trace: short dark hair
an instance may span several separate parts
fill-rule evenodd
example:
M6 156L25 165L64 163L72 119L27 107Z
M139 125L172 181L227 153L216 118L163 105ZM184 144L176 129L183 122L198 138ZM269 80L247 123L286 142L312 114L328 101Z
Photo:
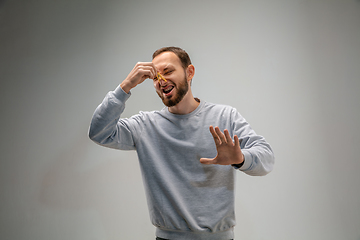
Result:
M191 61L189 56L186 51L178 47L170 46L172 47L164 47L157 50L153 53L152 57L154 60L154 58L162 53L167 52L172 52L176 54L180 60L182 64L182 66L185 70L191 63Z

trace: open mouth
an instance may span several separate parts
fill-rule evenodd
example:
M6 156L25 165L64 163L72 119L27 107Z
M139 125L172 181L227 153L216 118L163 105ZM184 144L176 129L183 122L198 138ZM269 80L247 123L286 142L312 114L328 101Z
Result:
M174 86L167 86L162 89L162 90L165 95L169 95L172 91L174 88Z

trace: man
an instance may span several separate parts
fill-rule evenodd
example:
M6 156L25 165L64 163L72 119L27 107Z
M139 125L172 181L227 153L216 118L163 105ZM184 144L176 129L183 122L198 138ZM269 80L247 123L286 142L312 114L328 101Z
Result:
M234 207L234 182L237 169L251 175L265 175L273 169L274 157L270 146L263 137L256 134L240 114L233 107L213 104L194 98L191 89L191 82L195 74L195 70L186 51L176 47L166 47L158 50L154 53L152 62L139 62L129 74L115 90L108 93L103 101L95 111L89 131L89 137L98 144L112 148L126 150L136 150L141 167L151 220L157 228L156 233L157 239L216 240L228 240L234 238L233 229L235 224ZM160 111L142 112L129 118L119 118L125 107L125 102L130 96L130 90L147 79L152 79L156 91L166 107ZM165 78L158 78L159 73Z

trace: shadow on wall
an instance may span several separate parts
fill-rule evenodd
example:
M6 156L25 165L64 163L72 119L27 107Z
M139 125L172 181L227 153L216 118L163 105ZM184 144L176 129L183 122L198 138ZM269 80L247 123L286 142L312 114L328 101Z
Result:
M134 192L132 190L142 184L139 174L134 174L134 170L129 169L129 162L124 159L112 159L102 160L94 167L84 170L84 167L89 159L88 152L93 143L87 138L84 137L79 139L73 144L71 149L66 150L58 155L53 165L44 175L39 200L41 204L49 207L53 210L55 215L60 210L68 210L73 213L79 213L81 216L81 211L91 211L96 213L97 221L102 223L102 228L107 236L107 239L118 239L121 235L121 230L127 229L131 232L131 225L135 225L129 221L124 224L120 219L136 219L130 210L138 205L134 200ZM139 201L143 200L142 195ZM126 163L126 167L122 166Z

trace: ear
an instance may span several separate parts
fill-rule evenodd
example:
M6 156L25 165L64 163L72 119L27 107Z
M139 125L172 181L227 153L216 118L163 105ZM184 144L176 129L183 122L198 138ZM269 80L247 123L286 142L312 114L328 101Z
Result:
M195 67L191 64L187 67L186 72L187 81L191 81L194 76L195 72Z

